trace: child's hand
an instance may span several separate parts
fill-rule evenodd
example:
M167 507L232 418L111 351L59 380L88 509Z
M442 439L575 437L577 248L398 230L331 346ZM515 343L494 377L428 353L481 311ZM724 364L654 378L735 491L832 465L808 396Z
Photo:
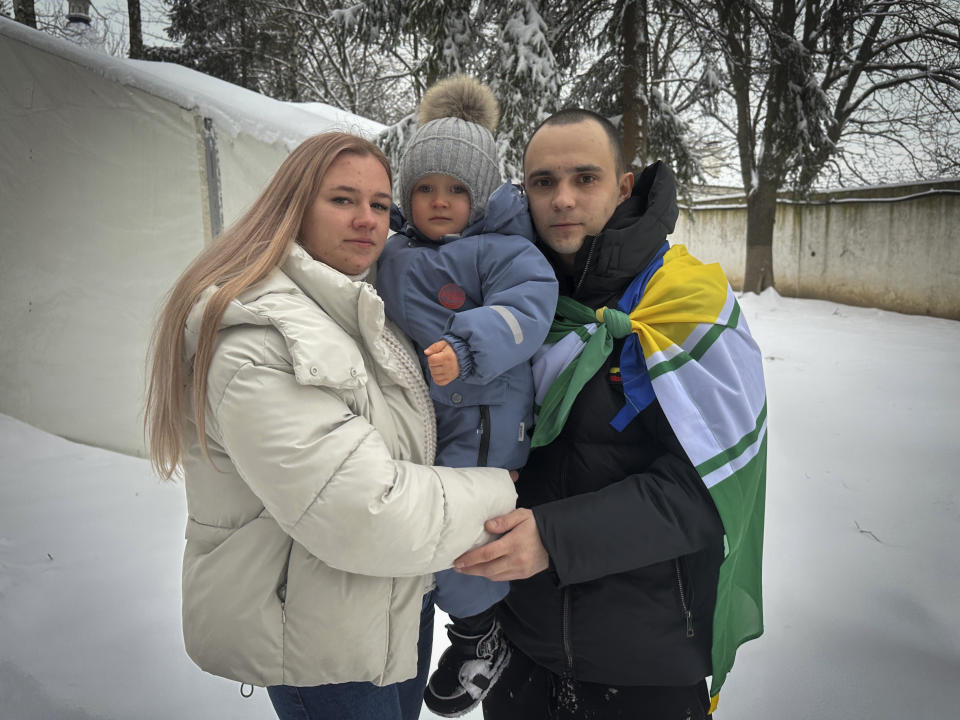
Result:
M428 359L428 366L433 381L440 386L448 384L459 376L460 370L456 353L447 341L441 340L426 348L424 352Z

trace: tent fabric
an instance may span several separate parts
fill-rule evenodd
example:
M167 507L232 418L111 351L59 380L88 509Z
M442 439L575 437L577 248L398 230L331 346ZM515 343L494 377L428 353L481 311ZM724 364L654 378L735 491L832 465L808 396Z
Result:
M335 128L373 136L383 125L313 103L309 109L271 99L180 66L122 59L100 54L0 17L0 302L5 311L0 317L0 367L0 411L68 439L143 456L142 413L145 361L150 332L164 295L186 265L212 237L211 207L218 207L226 226L249 205L291 149L312 134ZM216 173L207 171L207 151L213 142Z

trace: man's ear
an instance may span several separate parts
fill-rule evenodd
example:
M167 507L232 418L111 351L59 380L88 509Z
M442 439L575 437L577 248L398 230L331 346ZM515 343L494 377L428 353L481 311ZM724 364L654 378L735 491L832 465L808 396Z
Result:
M620 177L619 184L619 202L622 202L628 198L632 193L634 182L634 176L632 172L626 172Z

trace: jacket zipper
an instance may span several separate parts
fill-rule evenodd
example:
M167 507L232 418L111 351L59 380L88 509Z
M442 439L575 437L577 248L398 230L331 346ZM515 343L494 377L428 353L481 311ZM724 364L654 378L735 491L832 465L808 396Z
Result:
M598 240L599 234L593 237L588 253L583 271L576 285L572 296L576 296L585 280L586 276L589 271L590 266Z
M490 441L490 417L489 406L480 404L479 409L481 418L479 427L480 435L480 439L477 465L480 467L486 467L487 463Z
M563 588L561 591L562 603L562 633L561 638L567 664L567 677L572 677L574 660L570 636L570 588ZM559 476L561 493L564 489L566 480L567 457L566 451L563 456Z
M562 641L567 663L567 674L572 677L573 673L573 655L569 635L570 601L568 588L564 588L561 592L563 601L562 626Z
M291 542L284 565L283 572L283 583L277 588L276 593L280 602L281 616L281 620L282 624L285 624L286 618L285 613L286 595L288 579L290 560L292 552L293 543Z
M693 623L692 613L688 608L686 595L683 583L680 566L679 557L674 562L682 610L686 625L686 638L693 638L695 634Z

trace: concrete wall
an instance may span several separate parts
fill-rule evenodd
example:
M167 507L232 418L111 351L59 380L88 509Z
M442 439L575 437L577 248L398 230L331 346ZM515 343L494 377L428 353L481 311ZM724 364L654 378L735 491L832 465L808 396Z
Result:
M843 303L960 320L960 180L924 184L861 189L814 196L806 203L778 202L774 232L774 268L777 290L781 295L834 300ZM683 210L671 242L684 244L704 262L720 262L735 288L742 286L745 261L746 209L741 196L698 203L689 212Z

